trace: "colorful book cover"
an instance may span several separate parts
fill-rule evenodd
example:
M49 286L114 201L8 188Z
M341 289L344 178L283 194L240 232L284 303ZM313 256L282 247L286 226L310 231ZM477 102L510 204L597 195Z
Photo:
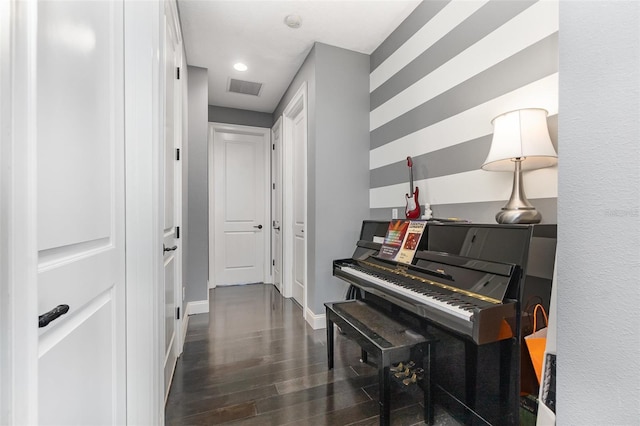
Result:
M392 220L390 224L378 257L395 261L407 264L411 263L423 234L426 227L426 222L422 221L400 220Z

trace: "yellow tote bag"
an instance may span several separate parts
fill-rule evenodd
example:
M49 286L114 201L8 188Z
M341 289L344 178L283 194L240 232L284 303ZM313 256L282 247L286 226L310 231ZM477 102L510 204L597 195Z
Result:
M533 323L533 333L525 337L525 341L530 355L537 378L539 384L541 380L542 366L546 346L548 319L547 315L542 305L536 304L533 313L534 322ZM537 331L537 315L538 309L541 311L544 318L545 327Z

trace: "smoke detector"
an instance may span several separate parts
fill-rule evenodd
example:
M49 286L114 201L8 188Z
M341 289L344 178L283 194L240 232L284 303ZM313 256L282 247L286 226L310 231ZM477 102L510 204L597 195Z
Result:
M300 15L287 15L284 20L284 23L290 28L295 29L300 28L300 27L302 23L302 19Z

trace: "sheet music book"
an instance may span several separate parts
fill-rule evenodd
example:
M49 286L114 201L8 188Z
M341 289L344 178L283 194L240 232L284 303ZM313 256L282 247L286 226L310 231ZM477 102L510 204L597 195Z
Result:
M414 256L423 234L426 227L426 221L402 220L392 220L389 225L385 238L380 251L378 257L395 261L402 263L409 264L413 261Z

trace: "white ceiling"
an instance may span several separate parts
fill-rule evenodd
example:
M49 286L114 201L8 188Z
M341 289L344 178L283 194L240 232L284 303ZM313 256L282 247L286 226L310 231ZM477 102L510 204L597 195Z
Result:
M272 113L315 41L367 54L371 54L411 12L421 0L356 0L348 1L326 0L291 0L287 1L251 0L178 0L179 10L188 64L208 69L209 89L209 104L213 105ZM259 97L227 92L229 78L264 83ZM297 29L291 29L284 24L285 17L291 14L301 15L303 25ZM244 72L235 71L232 66L237 62L243 62L250 68Z

